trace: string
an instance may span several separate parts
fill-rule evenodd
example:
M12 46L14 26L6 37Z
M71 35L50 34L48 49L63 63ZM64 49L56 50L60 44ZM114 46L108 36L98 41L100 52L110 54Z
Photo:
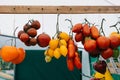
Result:
M14 31L15 29L15 13L13 16L13 36L15 37ZM11 45L12 47L14 40L14 38L12 38ZM15 45L16 45L16 44L15 43Z
M30 14L26 14L28 15L28 22L30 19Z
M44 26L45 28L44 23L44 14L42 14L42 33L44 30Z
M13 32L15 29L15 15L14 13L13 20ZM14 34L13 35L14 37Z

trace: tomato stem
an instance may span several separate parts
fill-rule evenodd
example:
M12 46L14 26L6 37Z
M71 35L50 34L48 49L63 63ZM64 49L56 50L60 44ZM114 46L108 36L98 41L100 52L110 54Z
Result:
M105 18L103 18L101 24L101 26L99 30L100 33L103 33L104 37L105 35L103 28L103 23L105 20Z
M89 28L91 23L85 18L84 21L85 19L85 24L86 22L89 26ZM92 25L93 25L93 24L92 23Z
M59 18L60 14L58 14L57 17L56 29L56 33L59 33Z
M60 34L59 27L59 15L61 14L57 14L57 19L56 28L56 32L53 37L54 38L55 38L57 34L58 37L59 32Z
M19 28L17 27L14 29L13 36L15 36L16 30ZM14 45L16 48L16 38L14 38L15 43ZM12 41L13 43L13 38Z
M112 28L110 27L115 27L115 28L117 31L117 33L120 33L118 28L117 27L118 24L120 24L120 21L117 22L117 23L109 27Z
M69 37L70 35L72 39L73 38L73 34L72 30L73 26L72 21L69 19L65 19L65 21L69 21L71 25L69 33Z

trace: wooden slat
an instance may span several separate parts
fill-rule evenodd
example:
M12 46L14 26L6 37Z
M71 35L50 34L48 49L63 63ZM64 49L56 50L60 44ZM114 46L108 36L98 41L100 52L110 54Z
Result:
M98 14L102 13L106 14L109 13L107 14L116 13L120 13L120 6L27 6L21 5L17 6L11 5L13 6L3 5L5 6L0 6L0 14Z

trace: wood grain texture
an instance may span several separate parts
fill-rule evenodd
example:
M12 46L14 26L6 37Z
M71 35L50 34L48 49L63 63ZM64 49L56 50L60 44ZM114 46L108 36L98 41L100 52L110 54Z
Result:
M17 6L15 5L9 6L11 5L7 6L9 5L3 5L5 6L0 6L0 14L109 14L116 13L120 13L120 6L31 6L33 5L29 6L21 5Z

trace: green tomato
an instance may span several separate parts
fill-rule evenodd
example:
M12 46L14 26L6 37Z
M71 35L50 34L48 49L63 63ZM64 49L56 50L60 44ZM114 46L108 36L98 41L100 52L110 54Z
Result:
M113 52L113 58L118 58L119 54L119 49L113 49L114 54Z

